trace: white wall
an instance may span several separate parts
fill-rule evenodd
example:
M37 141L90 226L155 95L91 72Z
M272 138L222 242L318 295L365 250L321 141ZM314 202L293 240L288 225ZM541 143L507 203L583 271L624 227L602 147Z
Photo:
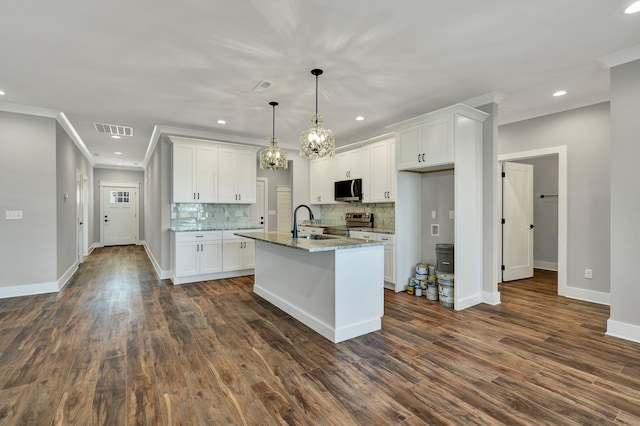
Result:
M611 127L612 133L611 164L611 250L610 254L611 270L611 315L608 325L607 334L615 335L640 342L640 289L637 266L640 259L640 169L637 162L640 157L640 60L611 68Z
M610 220L609 208L610 204L610 127L609 102L586 107L501 126L498 130L498 154L514 153L550 147L567 146L568 178L568 223L567 238L568 249L567 286L596 292L609 293L610 262L609 258L610 240L609 226ZM593 279L586 279L584 275L587 268L593 270Z
M0 195L0 287L8 287L29 284L39 284L55 282L57 278L56 235L56 123L55 119L5 112L0 112ZM22 210L23 220L5 220L5 211Z

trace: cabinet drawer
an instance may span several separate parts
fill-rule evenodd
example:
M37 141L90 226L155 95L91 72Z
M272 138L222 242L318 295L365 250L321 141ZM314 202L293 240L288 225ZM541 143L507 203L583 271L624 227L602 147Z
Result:
M207 241L220 240L222 239L222 231L205 231L201 232L193 231L187 232L180 232L176 233L175 237L175 241L179 242Z
M395 237L393 234L377 233L376 234L376 240L379 241L384 242L386 246L386 244L393 245L395 242Z

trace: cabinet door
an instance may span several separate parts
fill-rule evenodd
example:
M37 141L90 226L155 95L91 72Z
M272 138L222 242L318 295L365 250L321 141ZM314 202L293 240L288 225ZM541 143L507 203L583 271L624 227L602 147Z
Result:
M421 126L416 126L398 132L399 154L397 169L400 170L408 170L413 169L422 165L422 154L424 153L422 149L422 131Z
M216 241L204 241L200 243L200 273L203 274L222 272L222 243L221 239Z
M218 201L218 184L217 180L218 154L218 149L215 147L203 147L197 147L196 166L196 181L197 185L196 190L197 195L196 198L198 202L205 203L214 203Z
M358 148L348 151L349 157L349 178L351 179L358 178L362 177L363 164L362 153L362 148Z
M235 240L223 241L223 271L232 271L236 270L243 269L243 255L242 251L243 241L239 239L233 239Z
M350 152L343 152L335 155L334 160L334 180L345 180L349 178L349 174L351 159Z
M238 197L236 177L237 173L238 152L236 150L229 148L220 148L218 154L218 198L220 203L239 203Z
M255 241L251 240L245 240L244 243L243 253L244 267L246 269L255 268Z
M444 118L423 124L423 142L426 153L426 166L434 165L445 164L454 162L453 141L453 118Z
M395 272L394 245L390 244L386 244L384 247L384 281L392 283L395 283Z
M183 243L176 243L175 248L175 276L178 277L197 275L199 272L198 257L199 259L199 243L191 242L185 242Z
M310 166L310 204L326 204L335 203L334 196L334 183L335 179L333 173L333 158L324 158L322 159L312 160Z
M371 145L371 202L385 202L389 201L388 195L389 189L389 182L390 172L393 166L390 161L389 154L389 145L387 141L383 141Z
M387 201L395 202L396 198L397 186L397 171L395 166L396 162L396 141L392 139L389 143L389 162L390 166L389 171L389 188L388 197Z
M256 153L253 151L249 151L239 150L237 160L237 191L239 195L239 199L238 202L242 204L251 204L256 202L256 178L257 170Z
M195 158L196 154L194 146L188 146L173 144L173 190L172 199L174 203L185 202L194 202L197 190L196 189Z

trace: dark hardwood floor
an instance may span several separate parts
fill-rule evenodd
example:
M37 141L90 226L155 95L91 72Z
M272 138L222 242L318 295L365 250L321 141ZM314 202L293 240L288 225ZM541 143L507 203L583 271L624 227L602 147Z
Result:
M176 286L157 279L142 247L128 246L96 249L61 293L0 300L0 425L99 424L271 425L280 424L312 425L525 424L600 424L640 425L640 344L604 336L609 307L557 297L553 273L537 271L535 278L500 286L502 305L481 305L459 312L415 296L385 292L384 330L334 345L253 294L251 277Z

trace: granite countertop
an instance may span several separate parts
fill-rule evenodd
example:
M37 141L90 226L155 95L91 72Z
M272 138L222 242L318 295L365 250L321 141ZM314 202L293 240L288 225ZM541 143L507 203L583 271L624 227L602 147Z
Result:
M289 232L236 232L235 235L260 241L266 242L309 252L334 251L336 250L356 248L368 246L383 245L383 242L354 239L343 237L332 237L328 239L316 240L303 238L293 239Z
M169 230L174 232L213 231L239 230L245 230L264 229L260 226L220 226L202 225L198 226L190 225L185 225L187 226L170 227Z
M347 228L350 230L357 231L370 232L386 234L395 234L395 229L393 228L379 228L373 227L375 228L367 227L351 227Z

